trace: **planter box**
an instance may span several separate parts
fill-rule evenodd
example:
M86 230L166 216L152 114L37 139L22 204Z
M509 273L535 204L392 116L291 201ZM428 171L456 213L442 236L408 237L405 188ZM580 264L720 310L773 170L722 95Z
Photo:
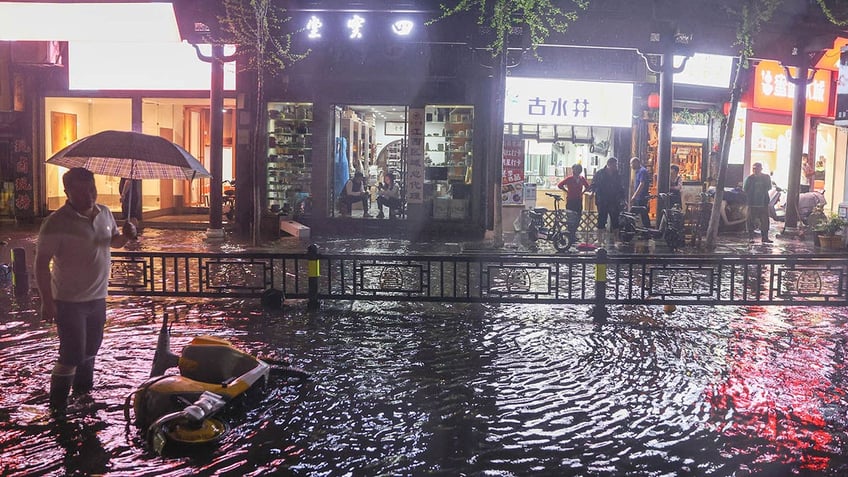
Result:
M844 244L842 235L819 235L818 239L821 248L828 250L839 250L844 249Z

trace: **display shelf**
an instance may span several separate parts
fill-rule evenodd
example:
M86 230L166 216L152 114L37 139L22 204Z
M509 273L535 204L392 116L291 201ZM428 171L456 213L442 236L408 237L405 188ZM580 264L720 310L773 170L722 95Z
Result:
M312 174L311 154L312 148L312 103L270 102L268 106L268 149L266 191L267 207L272 210L284 212L293 208L302 200L306 199L311 194Z
M425 110L425 161L428 167L428 177L425 181L425 200L433 202L432 217L440 219L461 219L467 217L467 198L457 196L466 193L470 183L470 171L473 161L474 148L473 135L473 106L427 106ZM452 215L449 211L447 204L460 204L466 204L456 209Z

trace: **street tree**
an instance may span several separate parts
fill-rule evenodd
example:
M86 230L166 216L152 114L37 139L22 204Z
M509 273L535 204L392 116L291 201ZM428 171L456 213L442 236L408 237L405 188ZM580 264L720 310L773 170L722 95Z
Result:
M287 15L287 10L271 0L222 0L223 9L218 19L221 28L220 41L237 46L236 55L239 67L244 71L251 71L256 76L254 114L249 151L253 159L251 173L253 186L252 195L252 207L241 206L240 210L251 210L253 214L251 235L254 246L259 243L262 211L259 185L265 176L267 156L264 146L267 142L264 127L268 114L263 108L266 96L265 83L267 77L279 75L293 64L307 57L311 50L296 52L292 45L293 36L298 30L291 27L291 17Z

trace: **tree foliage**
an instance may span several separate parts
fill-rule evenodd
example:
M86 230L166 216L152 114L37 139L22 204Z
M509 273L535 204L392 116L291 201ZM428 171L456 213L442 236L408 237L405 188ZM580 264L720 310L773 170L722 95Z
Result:
M495 35L490 44L493 56L502 53L508 44L507 37L515 28L527 26L530 40L533 47L545 42L552 32L564 33L571 24L577 20L579 11L584 10L589 6L589 0L570 0L566 2L551 0L460 0L452 5L440 4L441 14L440 19L464 12L477 11L477 24L491 29ZM567 9L556 4L570 3L573 9Z
M289 28L291 19L285 8L278 7L270 0L222 0L223 13L218 19L221 26L222 36L221 41L237 45L237 54L240 60L239 65L243 70L264 71L276 76L293 63L305 58L311 51L293 52L292 39L297 30Z

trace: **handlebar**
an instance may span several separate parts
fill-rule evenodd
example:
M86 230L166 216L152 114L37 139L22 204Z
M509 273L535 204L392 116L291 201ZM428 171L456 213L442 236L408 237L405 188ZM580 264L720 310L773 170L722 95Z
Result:
M545 195L550 197L557 201L563 200L562 196L558 194L548 193L550 192L545 192Z

